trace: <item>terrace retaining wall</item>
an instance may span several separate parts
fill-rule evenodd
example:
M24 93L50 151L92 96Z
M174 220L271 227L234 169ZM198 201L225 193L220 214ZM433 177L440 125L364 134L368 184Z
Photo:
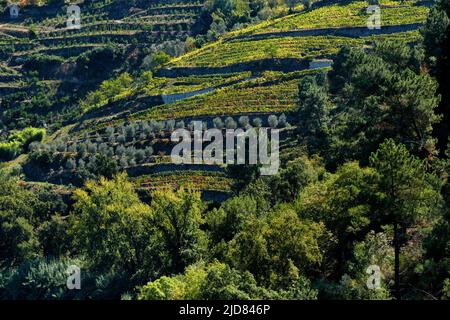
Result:
M307 29L291 31L263 33L262 34L244 35L224 40L227 42L244 39L247 40L261 40L270 38L291 37L323 36L335 36L355 38L371 36L373 35L390 34L417 30L422 24L418 23L411 24L395 25L384 26L382 25L380 29L369 29L365 26L361 27L328 28Z
M245 62L230 65L221 67L177 67L160 69L156 74L159 77L164 77L173 78L185 76L221 74L244 72L275 71L288 72L305 70L309 68L309 60L292 58L276 58L272 59L267 59Z

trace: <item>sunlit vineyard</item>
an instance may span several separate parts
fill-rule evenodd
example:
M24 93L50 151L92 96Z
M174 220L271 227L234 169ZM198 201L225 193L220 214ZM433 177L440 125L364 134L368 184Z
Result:
M386 35L372 36L358 38L327 36L316 36L294 37L290 36L269 38L261 40L232 40L224 42L219 42L193 52L173 61L173 66L185 66L214 67L227 65L264 59L284 58L311 59L318 57L330 56L336 54L340 47L344 45L359 46L370 45L373 41L395 39L411 42L417 41L420 35L417 30Z

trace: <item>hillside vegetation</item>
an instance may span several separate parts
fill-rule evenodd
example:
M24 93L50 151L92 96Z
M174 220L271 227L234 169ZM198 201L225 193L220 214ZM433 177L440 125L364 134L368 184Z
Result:
M450 292L450 239L449 134L448 53L450 1L383 1L186 0L154 1L87 0L75 2L81 7L81 29L66 28L68 1L22 2L19 16L12 20L6 8L0 22L0 299L448 299ZM279 129L281 167L273 176L261 176L259 165L195 163L174 164L170 156L175 144L170 137L177 128L192 131L197 122L224 135L227 129ZM82 290L67 291L60 271L74 264L85 270ZM367 284L367 267L377 265L383 275L376 291ZM368 28L368 5L380 5L380 29ZM31 285L40 282L39 292Z

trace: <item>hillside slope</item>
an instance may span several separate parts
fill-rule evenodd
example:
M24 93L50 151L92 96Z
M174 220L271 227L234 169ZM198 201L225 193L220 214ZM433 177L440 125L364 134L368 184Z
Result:
M299 82L304 75L327 71L331 65L333 57L343 45L370 48L376 40L400 39L412 43L419 39L419 27L425 21L429 4L425 2L406 1L402 4L395 1L382 1L381 29L369 30L367 25L366 1L351 1L340 4L322 5L225 34L219 40L171 60L153 75L135 76L132 82L123 83L119 93L108 96L102 95L102 89L91 91L81 103L83 111L77 121L61 129L45 144L38 147L38 152L50 150L52 160L43 167L29 162L24 166L29 179L61 184L78 183L85 177L79 174L97 153L104 154L131 175L140 189L152 189L177 185L190 185L200 190L228 193L232 188L235 177L224 168L204 165L178 166L171 164L169 156L172 145L169 140L170 132L175 127L190 127L190 121L200 120L208 127L223 125L268 124L268 115L280 117L279 127L283 129L282 155L293 151L289 132L294 128L288 124L290 113L296 108ZM176 11L175 18L171 23L187 26L184 15L192 16L200 3L184 1L174 6L160 4L158 9L151 7L139 10L135 17L116 16L119 20L102 27L102 22L92 20L85 32L61 35L57 32L41 29L28 50L49 50L62 46L60 42L75 40L76 45L93 44L92 40L112 36L120 46L122 36L137 39L136 32L152 37L155 29L145 30L152 22L141 23L152 14L156 15ZM5 77L20 77L20 67L5 66ZM179 32L156 32L177 38L184 33L184 27ZM212 171L224 178L215 178L216 183L209 183ZM56 20L45 20L49 30L56 24ZM14 61L14 52L9 59ZM167 13L167 18L175 16ZM104 98L94 100L99 95Z

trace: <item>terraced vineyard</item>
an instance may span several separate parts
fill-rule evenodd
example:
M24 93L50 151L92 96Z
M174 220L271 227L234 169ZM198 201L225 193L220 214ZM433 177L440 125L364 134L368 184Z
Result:
M408 31L385 35L377 35L357 38L328 36L317 36L295 37L290 36L269 38L260 40L231 40L214 44L182 57L173 62L173 66L178 67L217 67L240 63L266 59L281 59L285 58L306 59L312 59L320 57L329 57L337 53L337 52L342 45L361 46L372 43L375 40L381 40L398 39L413 42L417 40L419 36L418 31Z
M132 4L124 1L111 1L95 0L78 2L81 12L81 28L70 28L66 26L68 19L66 12L68 5L21 6L18 18L13 18L8 15L8 8L0 18L0 103L5 106L2 110L5 120L11 128L31 126L46 126L53 131L63 126L63 122L71 122L79 113L79 99L107 79L141 65L148 54L168 47L174 55L183 54L184 42L190 34L190 30L202 10L204 1L200 0L147 1L137 1Z
M62 8L34 8L30 9L24 8L21 13L20 24L11 24L6 18L1 27L0 32L4 34L0 39L4 43L3 50L7 52L14 52L14 56L21 56L39 52L45 52L60 55L71 55L70 50L57 50L72 47L81 49L87 49L113 43L125 45L140 43L154 44L171 39L183 40L188 33L191 26L202 7L202 1L169 1L156 1L142 8L127 6L123 2L103 1L94 1L85 6L81 6L81 29L66 29L66 23L67 17ZM52 13L56 11L58 15L44 18L41 11ZM80 49L73 51L79 53Z
M433 300L450 299L450 57L450 0L18 0L18 8L8 0L0 0L0 6L8 6L0 14L0 300L165 300L206 301L199 304L177 304L162 311L175 316L223 317L209 300L254 300L222 313L226 314L264 316L277 312L270 302L254 305L263 300ZM73 28L79 8L81 25Z
M227 193L231 191L233 180L220 173L211 173L199 171L187 171L177 172L164 173L146 176L144 175L131 180L142 190L155 190L167 188L173 188L188 187L196 190L205 191L215 191Z
M311 63L319 59L332 59L343 45L370 48L376 40L402 40L413 43L420 38L418 27L425 21L429 9L427 4L414 1L381 1L381 30L369 30L366 26L369 15L366 11L367 3L363 1L350 1L342 3L321 5L277 18L224 34L216 41L172 59L151 76L133 76L125 82L119 81L121 89L110 95L103 91L114 82L104 83L95 90L86 92L86 97L80 104L83 111L78 121L62 128L49 148L54 150L58 161L49 177L55 182L71 172L63 168L70 157L83 164L89 159L81 153L71 154L68 150L88 149L100 151L128 170L148 165L154 168L166 165L170 145L167 140L171 129L189 127L193 120L201 120L208 128L227 121L232 127L243 115L246 123L266 123L269 115L274 117L290 113L296 108L298 96L298 83L305 75L326 72L328 68L313 67ZM92 1L82 21L83 27L79 30L66 30L64 15L50 16L30 23L25 17L34 16L32 11L24 12L25 16L18 24L2 25L4 36L0 37L3 44L3 52L13 61L40 52L62 57L79 56L85 51L113 44L131 55L127 48L152 46L172 40L183 41L202 9L203 1L158 1L149 5L131 8L121 6L113 1ZM206 175L202 170L188 169L175 174L150 173L132 178L141 189L158 189L167 186L184 186L192 182L196 189L229 192L233 181L224 175ZM21 63L9 66L3 65L0 79L15 79L7 85L0 85L0 90L7 92L23 89L29 84L22 80ZM56 150L63 144L60 139L68 134L75 145L66 147L62 153ZM146 155L139 155L139 161L133 161L131 155L124 158L123 153L133 155L140 150L148 150ZM29 31L33 29L33 39L29 38ZM56 86L63 79L54 79Z
M307 29L332 28L366 27L368 18L370 15L367 11L367 1L354 1L349 3L344 1L344 4L335 4L321 7L303 13L290 15L261 24L233 32L226 36L226 38L232 38L238 36L246 36L258 34L275 33ZM396 1L381 1L381 26L403 25L408 24L423 23L426 19L429 8L423 4L419 5L416 1L403 1L401 4Z
M170 118L174 118L181 119L187 117L191 118L201 116L220 116L251 113L253 114L266 113L266 114L290 111L294 108L297 100L298 84L299 79L306 74L310 74L314 72L305 71L287 74L268 73L254 80L250 80L217 90L210 93L203 94L168 105L164 105L153 108L132 115L132 119L138 120L147 119L153 119L158 120Z

